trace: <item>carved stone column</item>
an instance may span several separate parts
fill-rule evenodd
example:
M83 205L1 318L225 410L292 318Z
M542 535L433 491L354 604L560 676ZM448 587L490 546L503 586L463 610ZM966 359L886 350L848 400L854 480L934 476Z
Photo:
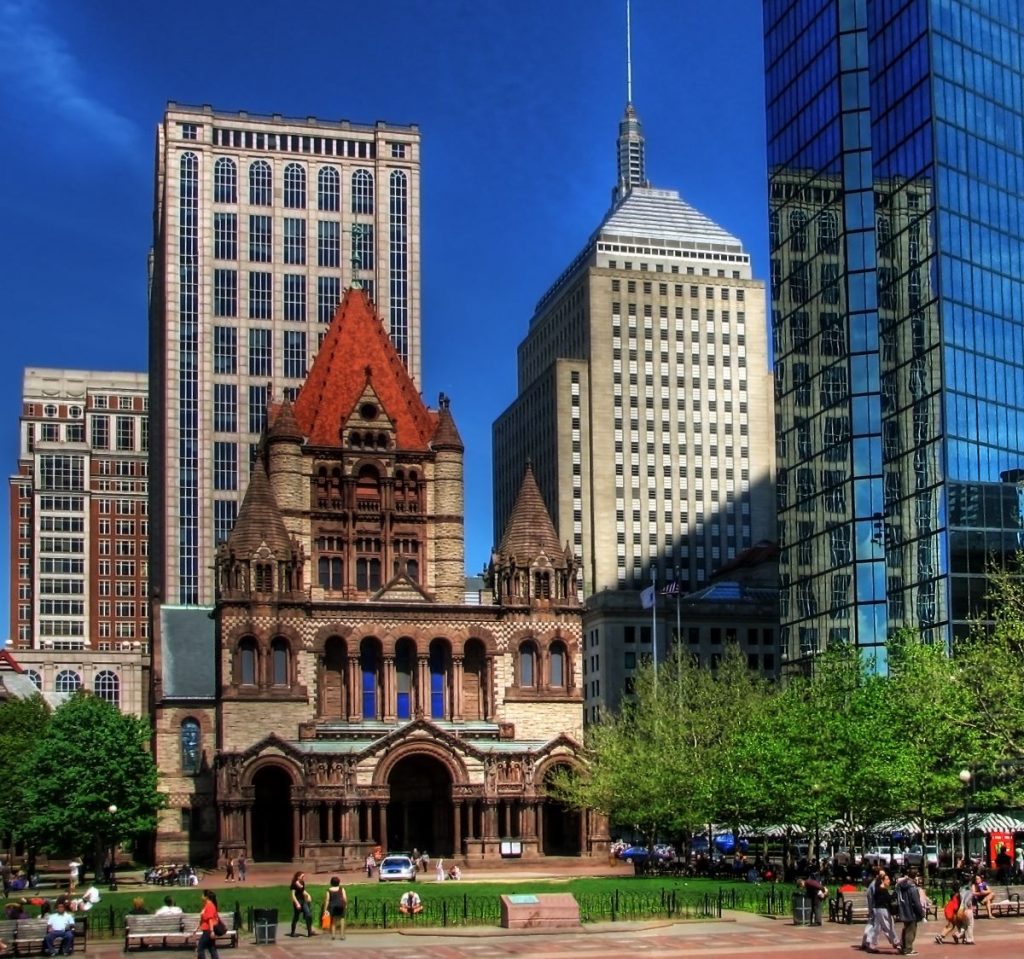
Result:
M452 710L452 719L457 722L462 721L464 717L463 712L464 708L463 703L464 689L463 691L464 660L462 656L453 657Z
M428 656L418 656L417 661L416 706L416 718L425 718L430 716L430 684L429 661Z
M361 674L359 668L359 656L350 654L347 661L349 701L348 706L349 713L348 718L350 722L358 722L362 717L362 693Z
M394 722L396 717L395 672L395 660L393 656L384 656L383 661L383 685L382 695L384 700L381 705L380 714L384 722Z

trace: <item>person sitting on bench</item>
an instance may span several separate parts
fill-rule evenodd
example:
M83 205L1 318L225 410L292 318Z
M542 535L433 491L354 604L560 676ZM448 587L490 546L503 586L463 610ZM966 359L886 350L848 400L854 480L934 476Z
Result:
M65 955L71 955L74 950L74 916L68 911L66 902L61 899L57 901L55 911L50 913L47 919L47 931L44 937L44 948L49 956L55 956L58 950L58 942L61 950Z

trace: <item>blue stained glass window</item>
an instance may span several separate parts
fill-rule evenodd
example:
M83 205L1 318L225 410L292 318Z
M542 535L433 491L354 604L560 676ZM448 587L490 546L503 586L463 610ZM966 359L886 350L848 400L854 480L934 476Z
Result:
M192 718L187 718L181 722L180 731L180 749L182 774L191 775L199 772L201 752L201 730L198 722Z

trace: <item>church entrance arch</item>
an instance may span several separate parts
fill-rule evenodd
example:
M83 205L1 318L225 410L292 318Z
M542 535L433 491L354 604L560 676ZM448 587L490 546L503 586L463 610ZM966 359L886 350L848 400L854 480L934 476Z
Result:
M449 856L453 853L452 822L453 815L452 792L452 777L447 767L437 757L421 754L413 754L398 761L388 775L390 794L387 815L388 849L398 851L410 851L414 848L429 852L432 857Z
M543 854L550 856L580 856L582 851L581 829L582 821L580 811L572 808L549 796L545 800L543 807ZM556 769L572 769L564 765L551 767L546 773L544 778L545 786L549 783Z
M291 799L292 778L286 770L277 765L271 765L258 770L253 777L254 800L252 810L252 857L254 861L275 862L292 861L296 855L293 828L293 813Z

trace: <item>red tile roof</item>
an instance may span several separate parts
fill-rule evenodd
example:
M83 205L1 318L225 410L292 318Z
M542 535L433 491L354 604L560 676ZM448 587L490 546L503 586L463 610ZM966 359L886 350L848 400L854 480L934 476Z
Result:
M438 414L428 410L364 291L348 289L337 309L328 332L294 404L294 419L310 446L337 447L341 446L341 432L369 382L395 428L396 444L399 449L426 450L438 426Z

